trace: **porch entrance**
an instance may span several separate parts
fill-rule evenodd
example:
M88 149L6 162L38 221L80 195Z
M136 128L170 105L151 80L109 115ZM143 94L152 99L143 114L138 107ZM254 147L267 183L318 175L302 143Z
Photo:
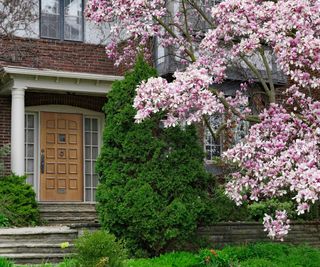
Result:
M83 117L79 114L73 114L46 112L41 112L40 115L40 201L61 201L65 202L72 201L83 201Z

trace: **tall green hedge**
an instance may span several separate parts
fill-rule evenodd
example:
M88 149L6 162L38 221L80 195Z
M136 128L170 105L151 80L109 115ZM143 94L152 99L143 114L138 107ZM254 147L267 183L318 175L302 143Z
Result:
M130 251L136 255L155 255L175 247L192 236L198 225L211 219L209 211L211 204L209 194L212 184L212 178L204 169L203 160L204 156L194 127L162 129L160 117L154 117L140 124L134 123L134 116L136 112L132 106L137 85L148 78L156 75L156 71L141 60L138 60L134 70L126 75L124 80L115 82L108 96L108 100L104 107L106 118L102 151L97 163L97 170L100 176L100 185L97 192L98 210L102 226L120 238L124 238Z

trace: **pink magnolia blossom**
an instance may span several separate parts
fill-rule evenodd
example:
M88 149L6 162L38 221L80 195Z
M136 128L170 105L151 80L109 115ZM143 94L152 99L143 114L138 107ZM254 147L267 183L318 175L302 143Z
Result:
M290 230L290 224L289 226L290 221L287 217L287 215L286 211L276 211L275 219L274 219L270 216L266 214L263 220L263 224L265 228L265 231L268 231L268 235L271 239L275 239L283 241L285 236L287 235L289 230Z
M107 55L117 64L124 63L132 66L137 55L142 52L149 59L152 53L147 48L151 38L157 38L160 45L174 52L186 66L184 70L177 70L174 74L174 81L169 83L162 78L152 78L138 86L134 106L137 110L136 119L138 123L160 111L166 113L165 127L195 123L212 114L232 113L237 117L236 123L252 115L245 89L237 91L235 97L224 98L223 93L211 87L212 83L222 83L227 77L227 69L236 64L244 66L252 72L255 81L259 81L270 102L259 116L260 122L252 126L247 137L225 153L225 158L237 165L240 170L234 173L226 187L226 192L237 204L241 204L244 200L255 201L268 198L280 197L289 193L294 196L298 215L308 211L311 204L319 200L320 194L320 102L304 95L301 90L320 90L320 77L314 73L320 73L320 0L280 0L276 1L250 0L226 0L211 8L208 1L194 1L204 3L201 15L195 6L168 8L175 1L151 0L89 0L86 9L87 18L97 23L110 23L110 42L106 48ZM295 84L286 91L286 105L275 104L277 99L272 79L272 64L268 55L276 59L277 67ZM286 212L276 212L275 220L266 215L264 223L270 237L282 239L289 229ZM205 31L190 23L195 17L206 26ZM262 74L256 66L259 62L264 66L266 75ZM232 127L233 122L229 120L226 127Z

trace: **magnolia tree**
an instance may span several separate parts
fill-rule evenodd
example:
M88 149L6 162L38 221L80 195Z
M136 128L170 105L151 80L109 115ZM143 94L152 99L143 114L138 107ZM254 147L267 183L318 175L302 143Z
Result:
M174 50L184 67L174 73L174 82L168 83L164 78L152 78L138 86L134 106L137 110L136 118L137 123L162 110L166 115L164 122L165 127L195 123L204 121L215 138L222 132L243 121L247 121L252 124L248 134L241 142L225 152L224 158L236 167L226 187L226 194L239 205L246 201L257 201L290 195L296 203L298 215L308 211L311 204L319 200L320 194L320 103L311 94L320 89L320 0L227 0L215 5L213 1L182 0L178 1L152 0L89 0L86 10L87 18L98 23L110 23L111 40L106 49L107 55L118 64L130 64L141 51L149 59L152 53L147 49L150 38L157 38L159 45ZM261 84L261 93L267 97L267 104L261 114L255 114L250 108L247 90L248 83L244 82L233 98L226 96L212 84L222 83L227 77L227 70L236 63L240 63L252 72L251 79ZM271 238L283 239L289 229L289 221L285 210L278 210L274 218L266 214L264 220L265 228ZM286 89L276 90L273 77L271 55L276 59L276 63L289 80ZM229 114L217 129L211 129L207 119L214 114ZM257 69L257 58L265 70Z

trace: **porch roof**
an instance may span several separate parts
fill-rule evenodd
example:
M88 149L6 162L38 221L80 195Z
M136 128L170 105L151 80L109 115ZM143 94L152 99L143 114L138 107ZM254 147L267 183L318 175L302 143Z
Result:
M0 94L9 94L12 88L23 88L27 90L40 91L42 92L47 91L58 91L71 92L94 95L105 95L111 88L112 81L120 80L124 78L121 76L105 75L90 73L85 73L53 70L49 69L41 69L21 67L11 66L5 66L0 69L0 73L2 73L0 80Z

